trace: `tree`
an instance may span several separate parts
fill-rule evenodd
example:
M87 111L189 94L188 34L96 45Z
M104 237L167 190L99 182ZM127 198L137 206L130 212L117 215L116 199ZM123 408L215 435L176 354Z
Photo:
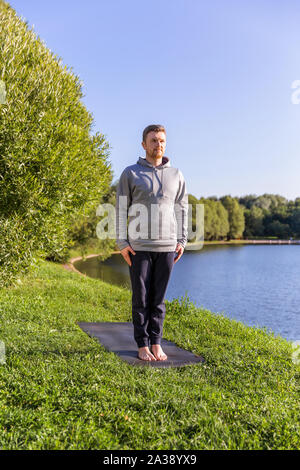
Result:
M241 238L245 227L244 210L242 206L240 206L237 199L230 196L225 196L221 198L221 201L228 213L229 227L230 227L228 235L229 239L236 239Z
M215 202L216 214L218 218L218 229L216 235L216 236L218 240L226 238L229 233L230 229L229 221L228 217L228 213L220 201Z
M264 210L269 211L273 211L279 206L284 204L284 205L288 203L287 199L282 196L278 195L269 194L265 193L264 195L258 197L255 202L254 204Z
M264 214L263 210L255 205L252 205L251 209L246 209L244 213L245 219L245 227L244 236L248 237L257 236L262 236L264 232L264 224L263 222L264 218Z
M250 209L252 209L251 208L255 202L257 198L258 197L254 194L249 194L251 195L246 195L239 198L238 200L239 204L245 206L245 208Z
M228 235L229 229L228 215L227 212L221 203L222 202L209 198L202 198L198 201L204 204L204 236L205 240L218 240L222 239Z
M283 224L279 221L278 220L274 220L267 225L265 229L265 234L268 236L275 236L279 238L284 239L288 238L291 234L290 228L288 224Z

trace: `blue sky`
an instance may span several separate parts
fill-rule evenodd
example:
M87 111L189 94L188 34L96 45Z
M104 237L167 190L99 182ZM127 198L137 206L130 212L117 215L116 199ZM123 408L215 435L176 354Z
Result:
M13 0L10 4L48 46L83 82L84 102L95 118L94 131L99 131L105 135L111 146L110 159L116 181L125 167L136 162L139 156L144 156L141 140L142 130L149 124L162 123L167 129L167 146L165 155L169 156L172 166L180 168L185 177L188 192L198 197L273 193L292 199L300 196L299 178L300 172L300 104L291 104L292 82L300 79L300 2L296 0L153 0L149 2L145 0L54 0L47 2L36 0Z

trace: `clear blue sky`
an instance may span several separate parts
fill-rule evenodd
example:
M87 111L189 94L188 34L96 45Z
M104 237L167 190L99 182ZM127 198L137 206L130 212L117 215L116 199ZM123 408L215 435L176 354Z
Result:
M110 160L113 168L115 182L125 167L134 163L145 153L140 144L142 131L148 124L161 123L167 128L167 147L165 155L169 156L172 165L181 169L186 179L188 192L198 197L270 193L280 194L290 199L300 196L300 106L291 103L291 83L300 78L300 2L296 0L151 0L88 0L84 2L75 0L15 0L10 3L44 41L83 82L84 102L95 118L94 130L105 134L111 146Z

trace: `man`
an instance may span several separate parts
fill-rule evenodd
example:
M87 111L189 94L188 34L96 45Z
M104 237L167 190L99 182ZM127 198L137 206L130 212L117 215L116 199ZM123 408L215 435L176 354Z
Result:
M132 289L132 317L134 329L134 338L138 347L138 358L145 361L166 360L167 356L162 349L161 342L166 308L164 299L173 266L182 256L187 240L187 223L188 199L184 177L179 169L171 167L169 158L164 155L166 144L166 132L164 127L160 125L150 125L144 129L142 145L146 152L146 158L140 157L136 164L126 167L122 173L117 187L116 206L116 225L117 243L122 255L129 266ZM142 221L131 210L137 207L143 217ZM133 233L132 229L138 220L140 231ZM129 214L128 238L127 235L127 218Z

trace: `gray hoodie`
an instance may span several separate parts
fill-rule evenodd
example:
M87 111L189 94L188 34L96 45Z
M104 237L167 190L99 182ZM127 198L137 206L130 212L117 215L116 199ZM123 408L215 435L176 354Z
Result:
M184 177L179 169L171 167L169 158L164 156L161 165L155 167L144 158L140 157L136 164L126 167L121 174L117 188L116 203L116 241L120 250L129 245L136 251L153 251L162 252L175 251L178 242L185 248L187 241L188 199ZM156 217L150 212L156 209ZM129 225L127 229L127 219L129 215ZM143 212L136 211L138 206ZM128 228L132 224L133 232ZM145 220L145 209L147 214ZM143 213L144 218L140 219Z

